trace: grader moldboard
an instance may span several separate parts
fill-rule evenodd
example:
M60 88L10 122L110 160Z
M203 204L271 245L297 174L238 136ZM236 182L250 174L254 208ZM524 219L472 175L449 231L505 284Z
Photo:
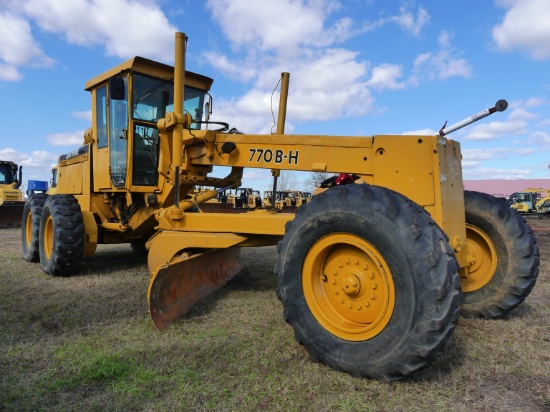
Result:
M364 137L284 135L289 74L283 72L276 134L252 135L229 130L228 124L209 121L213 102L208 92L213 80L185 70L186 35L176 33L175 68L137 56L86 83L86 90L91 91L93 116L82 147L59 157L56 194L31 196L24 210L22 234L23 252L26 261L39 261L44 272L62 277L78 273L83 256L93 255L97 244L130 243L138 250L147 249L151 277L148 292L150 314L157 329L162 331L199 301L227 283L241 268L240 247L278 245L278 295L283 304L285 320L293 327L297 341L317 360L354 375L385 380L400 379L432 361L452 335L459 316L497 318L518 306L532 290L539 271L539 253L535 238L525 220L503 202L488 195L463 190L460 144L445 137L447 133L506 107L504 101L432 136L378 135ZM238 209L208 212L208 201L224 190L240 187L244 167L270 169L275 180L281 170L348 173L366 184L343 184L324 191L293 213L278 213L274 208ZM214 166L231 167L224 178L210 177ZM213 188L195 195L194 186Z

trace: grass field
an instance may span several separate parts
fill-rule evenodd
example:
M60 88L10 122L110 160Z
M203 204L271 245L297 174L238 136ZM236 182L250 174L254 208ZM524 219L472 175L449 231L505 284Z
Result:
M524 304L503 319L490 321L460 319L458 328L440 357L425 369L402 381L387 383L355 378L312 361L304 349L294 341L292 328L283 321L282 306L276 295L276 277L272 271L277 258L275 247L243 250L245 269L223 289L198 305L188 316L162 334L155 330L149 317L146 297L149 275L145 257L134 255L129 246L100 246L94 259L85 259L81 276L65 278L49 277L37 265L22 260L19 229L0 230L0 411L87 411L92 410L115 411L226 411L550 411L550 219L529 221L535 226L542 259L540 276L534 290Z

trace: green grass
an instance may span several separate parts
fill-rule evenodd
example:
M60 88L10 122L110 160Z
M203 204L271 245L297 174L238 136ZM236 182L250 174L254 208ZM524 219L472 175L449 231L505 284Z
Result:
M223 289L197 305L188 316L163 333L155 331L148 314L146 295L150 275L144 258L136 258L127 246L100 247L96 256L85 261L82 276L55 279L42 273L38 265L25 262L20 258L18 229L2 230L0 306L0 411L17 411L248 411L544 411L550 409L550 274L545 253L539 280L533 292L523 305L504 319L492 321L462 319L454 335L442 354L434 363L403 381L387 383L355 378L314 362L303 348L295 342L292 329L282 318L282 306L276 295L276 278L272 271L277 258L275 248L245 249L243 257L246 268Z

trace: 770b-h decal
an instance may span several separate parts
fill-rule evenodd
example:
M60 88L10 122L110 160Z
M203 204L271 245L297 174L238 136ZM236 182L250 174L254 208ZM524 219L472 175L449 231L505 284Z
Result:
M299 150L289 150L287 154L284 150L279 149L273 150L269 149L251 148L249 150L251 154L248 162L254 162L258 163L262 162L279 164L286 163L289 165L295 164L296 165L298 164Z

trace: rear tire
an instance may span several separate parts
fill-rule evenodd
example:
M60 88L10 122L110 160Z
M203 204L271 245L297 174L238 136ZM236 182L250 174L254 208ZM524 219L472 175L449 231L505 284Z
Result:
M521 304L531 291L538 277L540 260L538 246L532 230L519 213L500 200L484 193L465 191L465 198L467 240L470 255L475 259L470 269L469 277L462 280L463 295L461 313L465 318L497 318L509 312Z
M29 197L24 206L22 220L22 250L24 259L29 262L39 262L39 239L41 216L44 203L47 197L47 194L40 193L38 194L34 194Z
M53 195L48 197L42 210L40 232L40 261L42 269L48 274L56 276L69 276L79 272L84 251L85 229L81 210L77 200L72 195Z
M332 188L313 198L310 203L299 208L295 218L287 224L285 236L278 246L279 252L278 270L279 280L278 294L283 303L285 320L294 328L296 340L304 345L313 358L352 375L373 378L387 381L399 379L423 367L435 358L454 331L459 316L460 284L456 260L443 232L422 208L405 197L388 189L367 185L347 185Z

